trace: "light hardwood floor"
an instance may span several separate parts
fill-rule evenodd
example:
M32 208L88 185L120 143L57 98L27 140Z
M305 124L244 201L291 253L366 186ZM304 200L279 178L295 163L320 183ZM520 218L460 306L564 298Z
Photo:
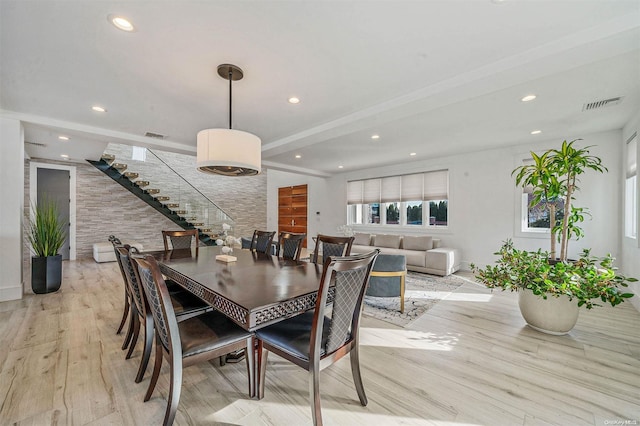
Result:
M325 425L596 425L640 423L640 314L628 303L615 308L607 307L581 312L577 327L567 336L548 336L526 327L519 313L516 294L489 291L477 284L467 283L404 330L365 316L361 336L361 361L369 405L360 407L351 376L349 361L343 360L325 370L320 378ZM149 370L141 384L133 383L141 352L141 341L130 361L120 349L124 336L114 334L122 312L122 281L116 263L99 264L86 260L64 263L64 281L61 292L47 295L30 295L19 301L0 303L0 424L30 425L69 424L78 425L160 425L165 410L169 368L166 364L153 396L146 404L142 401L151 375ZM269 359L264 400L247 399L244 362L219 367L216 361L187 368L184 372L183 389L175 424L276 425L311 425L306 372L274 356Z

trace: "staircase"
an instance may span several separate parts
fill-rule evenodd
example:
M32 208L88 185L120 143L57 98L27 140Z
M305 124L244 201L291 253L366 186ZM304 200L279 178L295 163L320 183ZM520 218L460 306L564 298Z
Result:
M152 151L148 149L138 152L137 157L132 146L110 144L107 148L99 161L86 160L91 164L176 224L184 229L199 229L199 240L206 245L215 245L215 240L224 233L223 224L234 225L233 220L217 205L194 187Z

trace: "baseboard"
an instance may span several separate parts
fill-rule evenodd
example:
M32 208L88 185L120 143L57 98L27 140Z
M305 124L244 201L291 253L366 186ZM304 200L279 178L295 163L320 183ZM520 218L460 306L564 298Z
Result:
M23 293L22 289L22 285L17 286L0 288L0 302L4 301L17 300L22 299Z

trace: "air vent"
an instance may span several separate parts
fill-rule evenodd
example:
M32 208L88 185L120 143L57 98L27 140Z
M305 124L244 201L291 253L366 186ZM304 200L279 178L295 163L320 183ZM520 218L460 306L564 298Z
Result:
M41 143L32 142L28 141L25 141L25 144L27 144L40 147L45 147L48 145Z
M157 139L164 139L167 137L164 135L152 132L146 132L145 135L147 137L149 137Z
M584 104L582 111L589 111L606 107L617 105L622 102L623 97L616 97L613 98L591 102Z

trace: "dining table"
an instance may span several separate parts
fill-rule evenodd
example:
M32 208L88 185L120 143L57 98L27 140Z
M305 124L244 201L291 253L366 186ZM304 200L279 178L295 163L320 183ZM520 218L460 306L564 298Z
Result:
M222 254L221 246L206 246L197 250L191 249L151 252L158 262L162 273L167 277L200 298L248 331L253 331L312 309L315 305L323 267L319 265L303 261L287 260L271 255L244 249L235 249L231 254L237 260L228 262L215 259ZM334 296L330 290L330 299Z

